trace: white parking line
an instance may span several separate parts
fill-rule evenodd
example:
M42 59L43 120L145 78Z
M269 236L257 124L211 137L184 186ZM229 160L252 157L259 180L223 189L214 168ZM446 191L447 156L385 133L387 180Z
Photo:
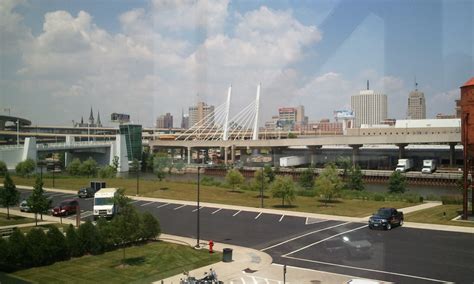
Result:
M163 204L155 208L160 208L168 205L171 203L165 203L167 204Z
M86 218L94 214L93 213L92 211L86 211L85 213L81 213L81 219Z
M325 221L327 220L314 218L307 217L305 223L305 225L308 225L320 223Z
M293 257L287 256L283 256L283 257L296 260L314 263L327 265L331 266L335 266L339 267L365 271L374 272L399 276L424 280L443 283L449 283L448 281L442 280L423 277L405 274L386 271L372 269L357 267L339 264L319 261L307 259Z
M341 235L367 227L367 225L362 225L364 226L357 227L357 228L342 232L331 236L316 242L315 242L303 247L296 250L288 253L284 255L281 255L284 257L295 253L308 248L312 246L316 245L325 241Z
M240 210L234 214L233 213L233 217L240 213L242 211Z
M211 213L212 214L214 214L222 210L222 208L221 208L219 209L218 209Z
M141 205L139 205L143 207L144 206L150 205L151 204L156 202L148 202L150 203L146 203Z
M241 278L242 283L245 284L246 283L244 279L245 278Z
M198 208L195 209L191 211L194 212L198 211ZM200 206L199 209L200 210L204 207L202 206Z
M261 211L255 218L255 219L259 218L262 213Z
M285 216L286 215L282 215L280 219L279 218L279 222L281 222Z
M128 203L132 204L140 201L141 200L139 200L134 200Z
M180 206L173 209L173 210L177 210L186 206L187 205L182 205Z
M347 222L343 223L332 226L314 231L307 233L282 242L271 246L263 249L260 251L264 251L281 245L292 241L315 233L327 230L337 227L345 225L350 223L351 222Z

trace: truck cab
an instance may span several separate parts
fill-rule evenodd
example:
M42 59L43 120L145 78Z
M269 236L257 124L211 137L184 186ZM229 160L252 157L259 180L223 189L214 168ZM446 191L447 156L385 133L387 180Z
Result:
M115 203L115 197L117 193L117 188L103 188L95 193L94 196L93 215L95 220L99 218L112 218L117 212L117 206Z
M424 174L429 174L433 173L436 169L436 160L423 160L423 167L421 172Z

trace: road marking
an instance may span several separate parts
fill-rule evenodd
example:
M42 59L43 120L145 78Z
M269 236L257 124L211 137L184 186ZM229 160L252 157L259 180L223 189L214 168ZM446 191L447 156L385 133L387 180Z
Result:
M253 276L251 276L252 279L254 284L258 284L257 279Z
M367 225L362 225L364 226L357 227L357 228L342 232L326 238L308 245L291 252L288 253L284 255L281 255L284 257L295 253L313 246L323 242L325 241L341 235L367 227Z
M339 267L352 269L356 270L360 270L379 273L399 276L418 279L436 282L445 283L450 283L447 281L423 277L393 272L379 270L364 268L358 267L339 264L319 261L307 259L293 257L287 256L281 256L283 257L296 260L303 261L320 264Z
M350 223L351 222L346 222L344 223L343 223L332 226L314 231L298 236L288 240L282 242L271 246L263 249L260 251L264 251L281 245L292 241L306 236L309 235L323 231L331 229L337 227L345 225ZM325 221L330 221L328 220L327 220Z
M222 210L222 208L218 209L215 211L210 214L214 214Z
M256 219L260 217L260 215L264 212L260 212L255 218Z
M200 206L200 207L193 210L191 211L194 212L198 211L198 208L200 211L203 207L204 206Z
M86 218L93 215L93 212L91 211L87 211L83 214L82 212L81 215L81 219Z
M156 203L154 202L148 202L150 203L146 203L141 205L139 205L143 207L144 206L149 205L153 203Z
M242 211L241 210L237 211L234 215L233 213L233 217L240 213Z
M279 222L281 222L285 216L286 215L282 215L280 219L279 218Z
M245 284L246 283L244 279L245 278L241 278L242 283Z
M182 205L180 206L173 209L173 210L177 210L186 206L187 205Z
M325 221L327 220L314 218L307 217L305 223L305 225L308 225L320 223Z
M167 204L163 204L155 208L160 208L168 205L171 203L165 203Z
M134 200L128 203L132 204L140 201L142 200Z

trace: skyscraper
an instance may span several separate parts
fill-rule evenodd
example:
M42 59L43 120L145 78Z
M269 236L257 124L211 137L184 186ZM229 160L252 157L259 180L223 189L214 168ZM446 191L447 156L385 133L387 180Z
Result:
M387 97L385 94L377 93L369 88L369 81L367 81L367 89L362 91L357 95L351 96L351 107L355 114L355 127L358 128L363 124L372 125L376 124L380 124L383 120L387 119Z
M167 113L164 115L159 116L156 122L156 127L159 128L173 128L173 116L169 113Z
M198 102L196 106L190 106L189 109L189 126L191 127L200 122L205 118L207 117L209 119L206 119L208 125L209 124L213 124L214 120L214 106L210 105L205 104L207 103L202 102Z
M415 81L415 90L411 92L410 93L408 99L408 105L407 118L410 119L426 119L426 106L424 94L423 92L418 91L417 86L418 85Z

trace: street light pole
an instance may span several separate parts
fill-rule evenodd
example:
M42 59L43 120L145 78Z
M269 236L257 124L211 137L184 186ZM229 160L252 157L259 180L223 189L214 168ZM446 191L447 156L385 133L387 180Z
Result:
M136 179L137 177L136 183L137 181L136 191L137 189L136 193L136 196L140 195L139 194L139 177L140 163L141 162L137 161L136 174Z
M261 172L261 195L260 193L261 201L261 208L265 207L264 206L263 204L263 200L264 184L264 171L262 167Z
M198 173L197 178L198 176L197 191L197 241L196 248L198 248L200 247L199 243L200 237L200 209L199 211L200 205L200 171L201 167L198 166Z
M17 121L17 145L21 144L20 143L19 138L19 118Z

